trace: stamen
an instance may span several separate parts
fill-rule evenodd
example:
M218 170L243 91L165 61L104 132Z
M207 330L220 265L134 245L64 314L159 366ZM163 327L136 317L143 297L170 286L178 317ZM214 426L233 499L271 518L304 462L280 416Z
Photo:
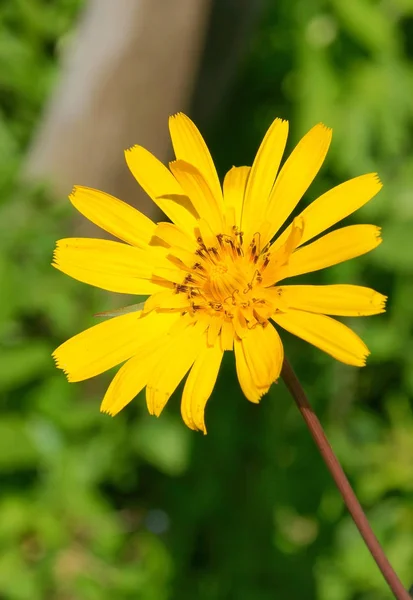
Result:
M246 288L243 291L244 295L248 293L248 291L252 290L256 282L257 283L261 283L262 281L262 276L259 270L256 270L250 283L248 283Z
M221 303L212 302L208 302L208 304L213 310L217 311L221 311L223 307Z
M253 238L250 244L251 250L251 255L252 259L255 256L260 254L261 238L260 240L261 237L259 232L255 232L257 233L254 233Z
M268 253L265 257L263 263L262 268L265 269L268 265L270 261L270 253Z
M197 275L195 276L199 279L200 277L204 282L207 278L207 271L203 265L199 263L195 263L195 265L193 265L192 272Z
M234 290L231 296L232 302L232 303L234 306L240 303L241 300L239 290L237 289L235 290Z
M188 292L189 289L188 286L181 284L176 284L175 282L174 286L176 291L176 293L183 292Z
M196 281L192 275L190 274L189 274L185 277L184 282L184 284L192 283L196 283Z
M239 243L242 247L243 242L243 238L244 232L240 231L239 232L238 226L234 225L232 228L233 234L234 236L239 238Z

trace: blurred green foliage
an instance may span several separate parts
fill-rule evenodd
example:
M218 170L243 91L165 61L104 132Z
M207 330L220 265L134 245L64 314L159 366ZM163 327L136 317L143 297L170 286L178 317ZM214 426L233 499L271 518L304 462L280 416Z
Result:
M18 0L0 5L0 531L0 598L7 600L167 600L263 600L293 598L304 600L385 600L391 596L352 523L300 417L282 384L275 385L259 407L249 404L238 389L232 357L227 358L207 410L208 437L192 433L182 425L176 396L159 420L149 417L141 397L113 420L99 413L99 402L109 377L70 386L55 368L49 354L60 342L93 323L92 314L107 307L108 294L70 280L49 267L54 240L70 233L72 214L67 205L19 183L19 168L43 104L57 74L58 58L82 4L81 0ZM375 529L407 587L413 580L413 337L413 252L410 247L413 228L413 0L395 0L379 3L368 0L283 0L268 2L230 96L206 134L222 175L231 165L250 164L261 136L275 115L291 119L292 143L320 119L334 128L333 146L324 168L303 203L340 181L365 172L378 170L386 186L377 198L348 221L382 224L385 243L372 254L313 276L305 281L369 284L390 297L387 315L352 322L373 352L365 369L358 370L338 364L306 344L284 334L287 351L323 422Z

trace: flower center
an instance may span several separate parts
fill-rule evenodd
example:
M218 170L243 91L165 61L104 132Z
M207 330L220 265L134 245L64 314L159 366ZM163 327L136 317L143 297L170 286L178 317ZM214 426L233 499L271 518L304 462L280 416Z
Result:
M204 313L210 316L220 316L225 319L241 321L251 328L258 323L265 323L276 310L276 298L275 288L269 289L263 285L263 275L269 263L269 248L260 249L260 237L258 233L254 235L253 239L248 246L244 246L242 234L234 227L231 232L214 236L209 232L197 232L197 248L192 258L175 250L171 252L170 259L186 272L184 280L174 285L176 293L181 295L182 303L177 302L181 307L188 301L189 309L182 312L194 315Z
M215 280L222 279L223 276L228 272L228 268L225 264L221 263L217 264L212 267L209 275L211 280Z
M168 258L182 273L182 279L175 280L174 287L175 293L160 297L152 296L145 305L147 310L180 311L182 315L187 315L196 319L204 317L218 317L224 321L232 321L235 329L240 336L245 327L252 328L259 324L265 325L270 317L275 313L286 309L281 296L281 288L276 287L276 281L288 276L288 263L291 255L301 240L303 228L303 221L297 218L278 244L268 244L262 249L259 232L255 233L250 243L244 244L243 235L236 226L226 226L226 232L214 235L206 223L200 220L198 229L195 230L196 240L196 248L191 252L179 247L171 246Z
M236 302L236 295L247 287L247 281L238 264L229 260L226 262L220 262L216 265L212 265L209 269L207 278L202 288L204 294L211 297L215 302L224 303L231 300Z

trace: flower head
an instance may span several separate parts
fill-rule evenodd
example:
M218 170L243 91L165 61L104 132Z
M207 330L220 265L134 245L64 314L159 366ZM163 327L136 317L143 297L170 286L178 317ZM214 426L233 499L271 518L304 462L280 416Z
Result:
M224 351L235 351L237 376L246 398L256 403L279 376L284 358L277 325L306 340L344 363L363 367L369 352L362 340L344 324L326 315L359 316L384 312L385 297L371 289L352 285L283 285L285 278L316 271L364 254L381 243L380 229L372 225L353 225L334 230L315 241L311 240L367 203L382 188L377 174L367 174L348 181L319 196L276 237L319 171L331 142L331 130L319 123L305 135L279 170L287 138L288 122L276 118L259 148L252 167L232 167L221 185L208 148L194 123L182 113L170 118L170 130L176 158L168 169L143 147L135 146L126 151L126 162L139 184L172 222L155 223L135 209L102 191L76 186L69 199L84 216L123 242L95 239L70 238L58 241L52 265L75 279L114 292L149 296L144 303L120 310L117 315L69 339L53 353L58 367L65 371L70 382L84 380L124 363L110 384L100 409L114 416L145 387L149 413L159 415L172 393L188 372L181 403L183 419L188 426L205 432L204 409L216 381Z

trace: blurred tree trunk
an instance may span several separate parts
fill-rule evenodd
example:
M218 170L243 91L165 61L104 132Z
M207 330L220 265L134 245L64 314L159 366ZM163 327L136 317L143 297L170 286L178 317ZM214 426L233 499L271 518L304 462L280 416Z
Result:
M252 38L262 15L265 4L265 0L213 0L204 49L191 105L192 113L202 128L207 127L219 111L223 109L228 100L233 87L239 75L242 62L249 49Z
M210 0L90 0L78 28L65 53L60 81L50 100L28 155L25 174L29 179L47 181L55 195L67 195L75 183L105 190L142 208L147 214L153 211L152 204L139 189L124 163L123 150L138 142L163 159L168 157L169 141L167 118L169 114L185 109L188 105L208 23Z

